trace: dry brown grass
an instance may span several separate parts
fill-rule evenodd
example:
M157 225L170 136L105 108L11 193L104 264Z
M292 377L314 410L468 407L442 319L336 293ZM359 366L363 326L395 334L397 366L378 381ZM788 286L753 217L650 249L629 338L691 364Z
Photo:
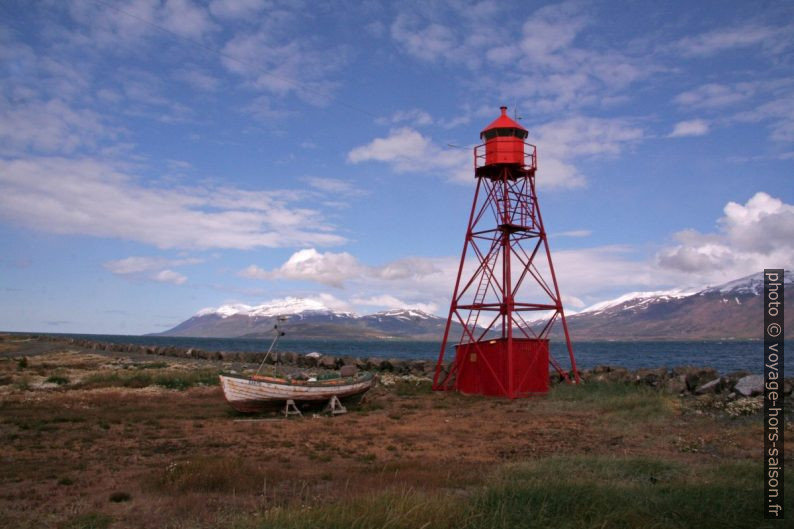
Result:
M30 357L27 367L20 370L12 357L0 358L0 374L13 382L0 387L0 527L75 526L91 520L114 527L179 527L256 526L255 520L281 511L288 520L290 509L353 501L381 492L387 509L415 503L418 512L426 512L422 498L448 498L485 485L503 464L542 460L555 454L669 459L689 465L756 458L761 422L681 413L673 396L577 392L569 387L547 397L515 401L465 397L452 393L432 393L422 384L374 388L360 406L344 416L285 420L271 415L245 422L227 406L218 387L193 387L180 392L157 386L90 388L71 382L109 371L125 373L187 371L184 364L139 360L61 352ZM57 372L70 380L70 384L45 386L40 382ZM128 493L130 501L110 501L111 493ZM20 389L15 382L29 376L29 389ZM632 424L628 407L640 415Z

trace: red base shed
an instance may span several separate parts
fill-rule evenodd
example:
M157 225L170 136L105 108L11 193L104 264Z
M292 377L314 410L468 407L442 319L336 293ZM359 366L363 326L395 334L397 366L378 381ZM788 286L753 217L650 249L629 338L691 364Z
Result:
M540 339L512 338L512 354L508 355L507 338L496 339L456 345L456 372L455 387L460 393L514 398L525 397L533 393L547 393L549 388L549 339Z

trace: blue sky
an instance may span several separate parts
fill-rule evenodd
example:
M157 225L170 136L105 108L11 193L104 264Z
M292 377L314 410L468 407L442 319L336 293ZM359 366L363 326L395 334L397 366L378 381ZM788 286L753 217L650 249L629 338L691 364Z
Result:
M470 154L480 132L506 104L538 144L540 202L563 295L570 312L629 291L720 283L770 267L792 267L794 255L794 6L791 2L706 2L263 2L251 0L3 1L0 7L0 330L137 334L165 330L204 308L229 303L257 304L289 295L316 298L332 307L367 313L409 305L442 314L447 310L474 188Z

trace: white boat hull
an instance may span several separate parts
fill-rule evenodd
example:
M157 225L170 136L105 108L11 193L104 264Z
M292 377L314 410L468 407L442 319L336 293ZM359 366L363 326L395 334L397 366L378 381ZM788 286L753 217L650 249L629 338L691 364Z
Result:
M236 375L220 375L220 381L225 399L236 410L242 412L256 412L281 405L288 400L293 400L297 403L319 403L328 401L334 396L343 399L363 394L371 388L375 381L375 377L369 373L347 379L333 379L326 381L309 382L305 381L281 381L277 379L257 379Z

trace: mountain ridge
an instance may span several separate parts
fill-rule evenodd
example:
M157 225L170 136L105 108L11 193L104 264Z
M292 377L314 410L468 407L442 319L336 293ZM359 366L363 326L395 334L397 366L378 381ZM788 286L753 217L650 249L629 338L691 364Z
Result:
M758 273L714 286L628 293L613 299L600 302L566 318L573 340L643 340L708 339L752 339L761 337L763 320L761 302L763 287L763 274ZM231 338L241 337L252 338L273 336L273 326L279 322L279 317L287 317L284 327L290 335L308 339L408 339L441 341L447 319L417 309L409 308L388 310L364 315L329 308L318 299L287 297L259 305L234 304L202 309L189 319L166 331L154 335ZM794 308L786 311L786 336L794 334ZM790 271L784 274L784 289L790 290L794 280ZM461 326L453 321L450 337L460 336ZM558 338L562 335L561 326L556 324L551 337Z

